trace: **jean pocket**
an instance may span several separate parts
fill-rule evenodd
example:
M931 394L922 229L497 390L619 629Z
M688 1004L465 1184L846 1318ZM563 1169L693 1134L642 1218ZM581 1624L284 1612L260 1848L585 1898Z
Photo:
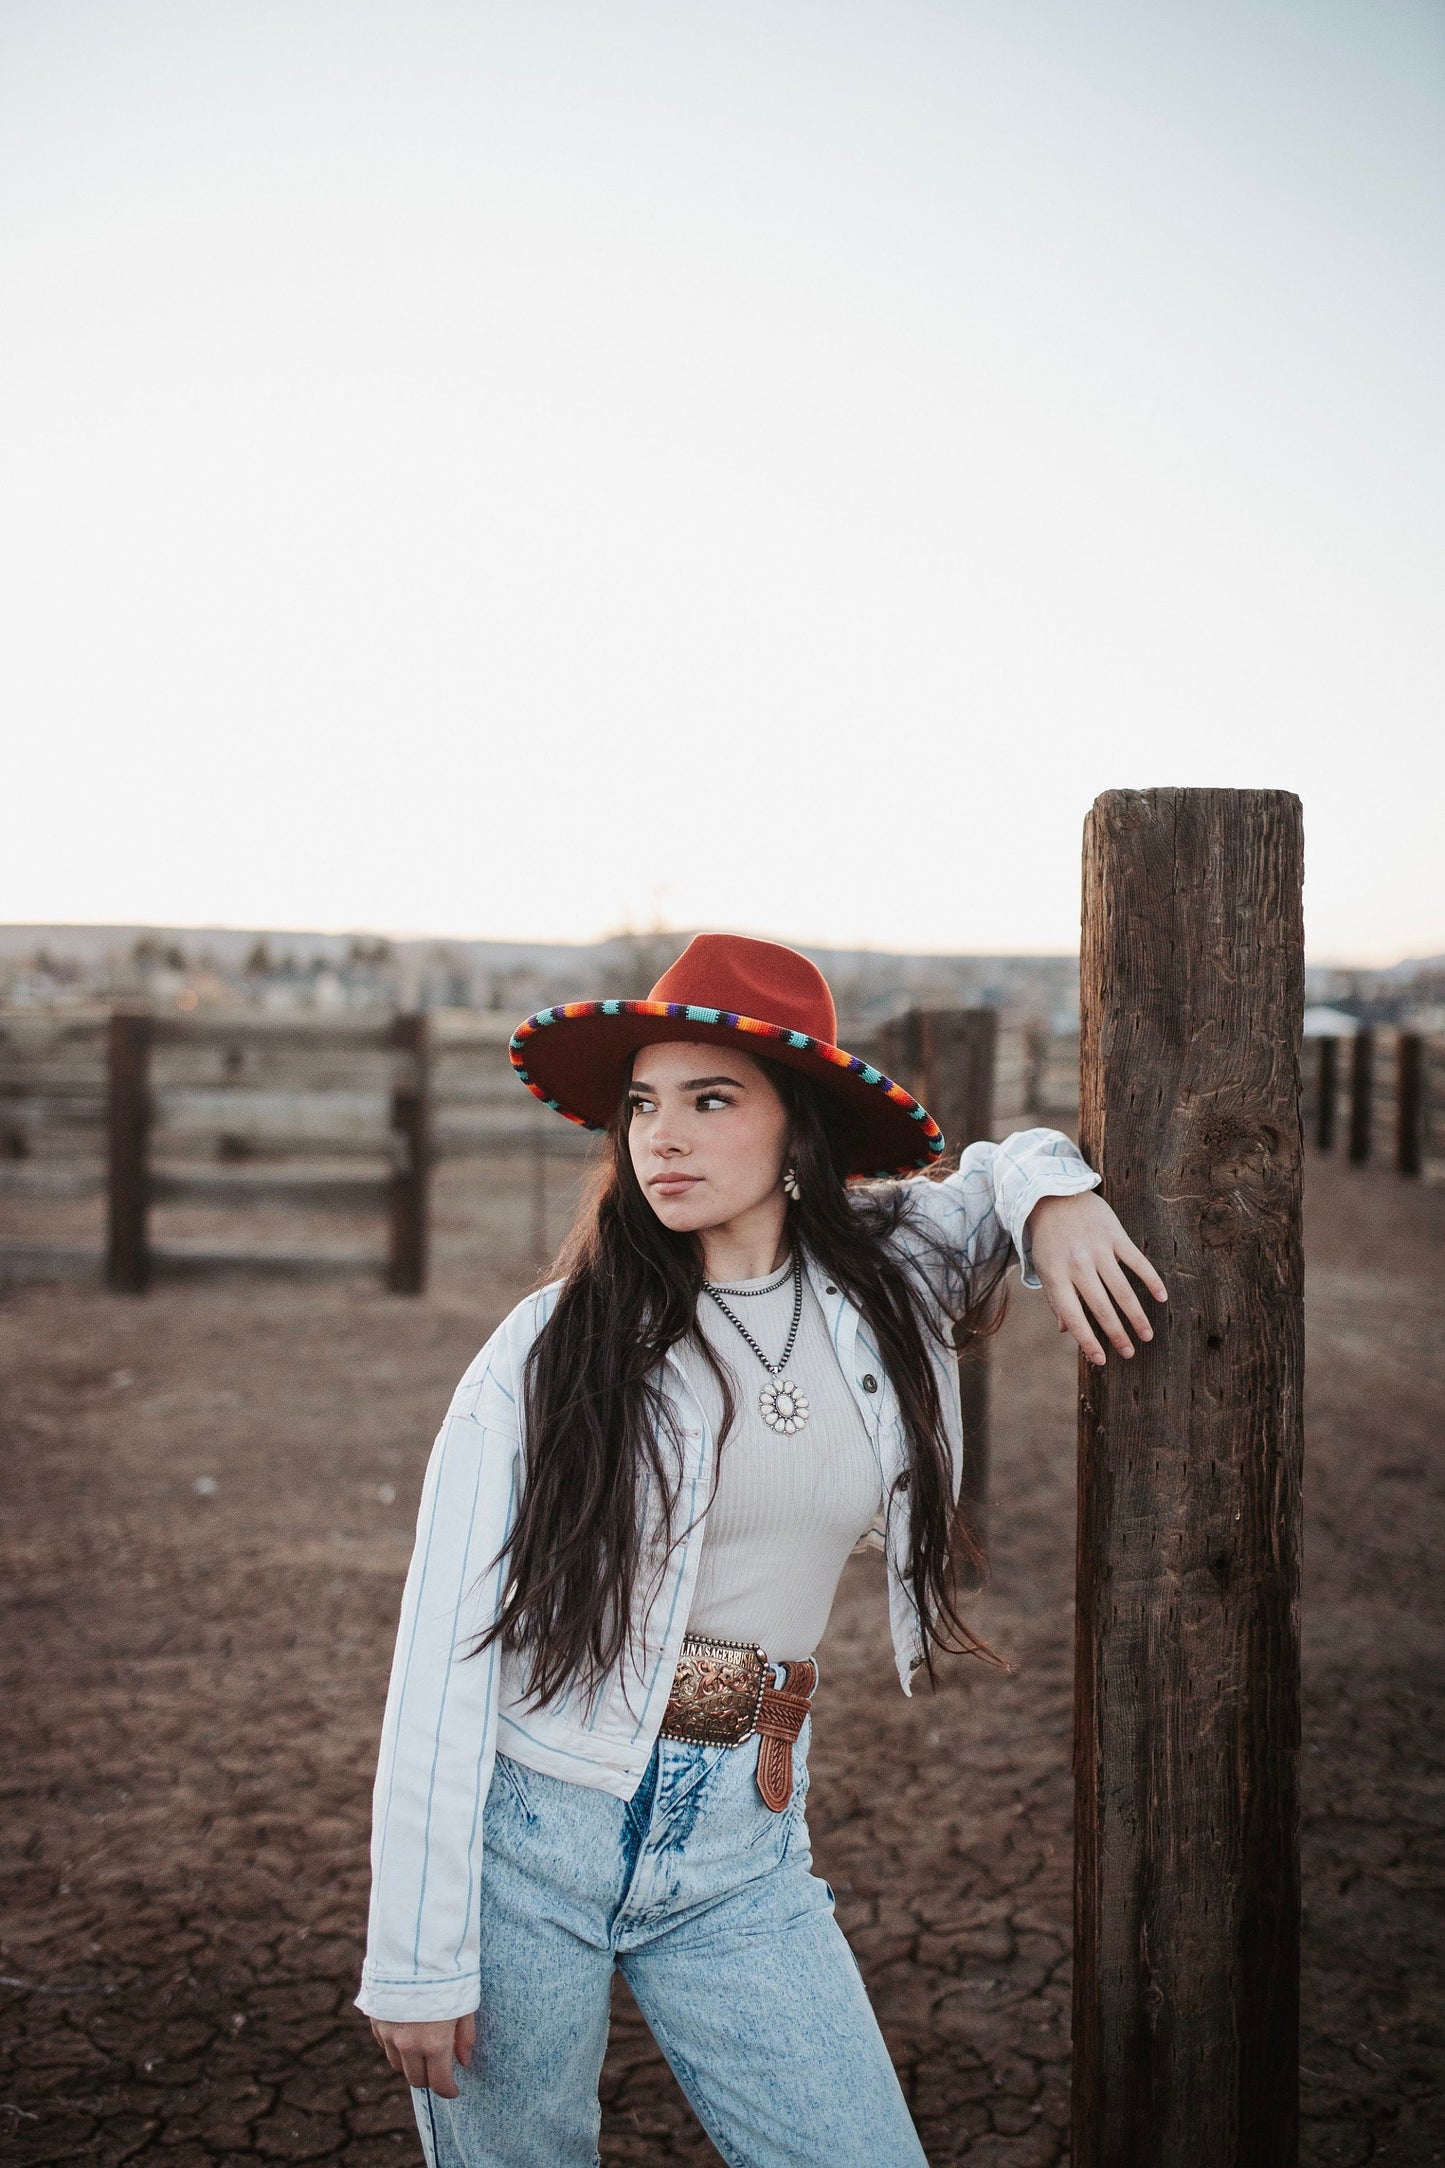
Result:
M494 1789L500 1787L504 1797L509 1797L529 1822L537 1820L536 1810L526 1787L524 1770L509 1757L498 1752L494 1762Z

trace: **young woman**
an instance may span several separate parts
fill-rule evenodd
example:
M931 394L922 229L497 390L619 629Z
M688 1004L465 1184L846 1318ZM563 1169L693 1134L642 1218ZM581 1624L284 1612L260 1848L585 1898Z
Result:
M564 1275L512 1311L459 1383L430 1460L403 1604L376 1781L370 1938L359 2002L391 2064L409 2080L431 2168L592 2168L598 2159L598 2081L617 1966L722 2158L749 2168L915 2168L925 2159L826 1883L812 1874L804 1806L816 1651L847 1554L875 1526L886 1550L891 1632L902 1689L942 1651L981 1649L954 1605L957 1569L978 1556L957 1511L962 1440L953 1326L979 1322L1012 1253L1092 1362L1152 1334L1126 1267L1162 1302L1164 1286L1095 1190L1097 1179L1065 1136L1039 1129L969 1146L946 1179L877 1180L928 1166L944 1148L937 1126L900 1086L836 1048L833 998L807 959L772 943L700 935L643 1002L579 1002L533 1016L512 1041L520 1079L555 1110L610 1133L609 1160L563 1256Z

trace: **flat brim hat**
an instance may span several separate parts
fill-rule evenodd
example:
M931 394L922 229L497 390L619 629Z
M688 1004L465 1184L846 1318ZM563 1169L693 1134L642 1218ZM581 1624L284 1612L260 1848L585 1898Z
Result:
M837 1047L835 1004L823 974L805 957L783 945L729 935L698 934L644 999L575 1001L542 1010L520 1025L510 1041L510 1059L521 1082L546 1105L584 1129L605 1130L617 1111L636 1051L647 1045L680 1040L727 1044L809 1075L829 1095L837 1114L848 1174L875 1176L902 1173L929 1166L943 1152L945 1140L936 1122L902 1086L865 1061Z

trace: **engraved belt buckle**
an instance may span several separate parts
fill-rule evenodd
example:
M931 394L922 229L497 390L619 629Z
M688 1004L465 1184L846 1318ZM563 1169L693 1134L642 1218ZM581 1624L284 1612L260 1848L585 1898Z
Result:
M686 1635L660 1730L663 1737L694 1743L735 1745L750 1737L755 1730L770 1669L765 1650L759 1645Z

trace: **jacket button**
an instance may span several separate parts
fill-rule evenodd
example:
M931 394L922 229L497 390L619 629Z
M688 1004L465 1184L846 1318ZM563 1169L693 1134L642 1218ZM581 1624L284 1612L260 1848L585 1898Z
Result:
M871 1373L866 1373L860 1381L863 1390L871 1395L878 1390L878 1379Z
M835 1295L838 1291L836 1285L829 1283L825 1286L825 1293L829 1295Z

